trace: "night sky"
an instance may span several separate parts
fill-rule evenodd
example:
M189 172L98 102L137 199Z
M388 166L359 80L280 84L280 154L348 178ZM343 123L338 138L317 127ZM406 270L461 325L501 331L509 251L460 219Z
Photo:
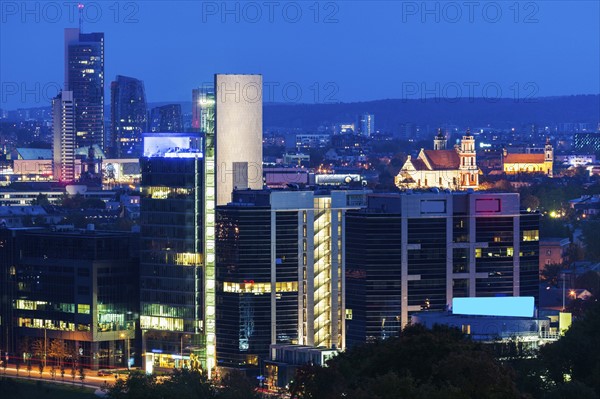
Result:
M105 80L107 91L117 73L144 80L148 101L191 101L191 88L211 81L213 73L261 73L269 86L264 101L290 102L363 101L388 98L418 98L424 96L544 96L600 93L600 1L569 2L545 0L533 2L474 2L469 6L463 1L426 2L367 2L351 1L329 2L229 2L224 10L223 2L163 2L157 1L87 2L84 32L105 32ZM1 1L0 55L1 109L47 105L57 86L63 86L63 28L77 26L76 3ZM7 86L20 86L19 93L7 93ZM35 91L38 86L39 95L25 93L22 89Z

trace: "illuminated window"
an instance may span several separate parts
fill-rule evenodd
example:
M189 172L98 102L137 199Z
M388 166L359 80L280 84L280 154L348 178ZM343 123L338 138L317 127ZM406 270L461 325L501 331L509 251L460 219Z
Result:
M346 309L345 312L345 319L348 320L352 320L353 316L353 312L352 309Z
M539 230L524 230L523 233L523 241L539 241Z
M480 248L476 248L475 251L475 257L477 258L481 258L482 256L482 249Z
M78 304L77 307L77 313L82 314L90 314L90 305L88 304Z

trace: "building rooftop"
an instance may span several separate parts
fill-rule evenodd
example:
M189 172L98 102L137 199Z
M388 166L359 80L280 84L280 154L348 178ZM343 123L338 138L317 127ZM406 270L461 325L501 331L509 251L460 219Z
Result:
M51 149L33 148L17 148L16 150L18 154L18 159L27 160L52 160L53 156Z
M452 149L448 150L423 150L423 152L432 167L433 170L443 170L448 169L452 170L459 169L460 165L460 159L456 150Z
M545 156L543 153L539 154L512 154L508 153L504 158L504 163L545 163Z

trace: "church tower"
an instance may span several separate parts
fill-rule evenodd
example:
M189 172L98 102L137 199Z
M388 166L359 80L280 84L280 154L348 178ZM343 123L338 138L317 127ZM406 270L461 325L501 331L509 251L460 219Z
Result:
M447 141L445 136L442 132L442 128L439 128L436 136L434 140L434 150L445 150Z
M461 188L465 189L468 188L478 188L478 169L476 161L475 141L468 128L466 132L462 138L459 151L460 165L459 169L460 171Z

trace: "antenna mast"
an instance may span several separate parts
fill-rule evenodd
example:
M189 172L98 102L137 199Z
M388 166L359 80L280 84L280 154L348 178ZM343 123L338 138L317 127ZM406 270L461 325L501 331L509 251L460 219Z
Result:
M83 33L82 26L83 28L83 10L84 6L82 3L78 3L79 19L79 28L80 34Z

